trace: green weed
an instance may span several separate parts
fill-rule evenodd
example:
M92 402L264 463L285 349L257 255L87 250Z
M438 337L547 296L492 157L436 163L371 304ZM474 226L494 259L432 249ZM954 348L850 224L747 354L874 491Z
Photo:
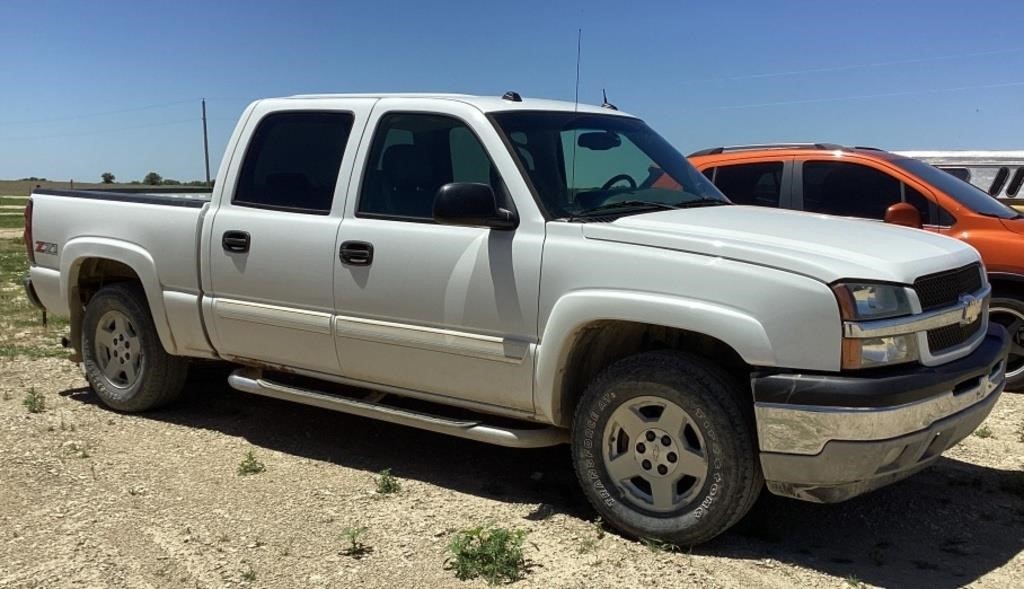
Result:
M237 469L237 474L240 476L247 476L261 473L265 471L265 466L261 461L257 460L252 450L249 450Z
M24 398L22 403L26 408L28 412L36 414L44 412L46 408L45 397L33 387L31 387Z
M391 473L391 469L385 469L380 471L379 476L375 479L376 485L376 491L378 494L385 495L397 493L401 490L401 484L397 478Z
M340 552L344 555L359 559L373 551L371 547L360 540L368 529L365 527L349 527L342 530L341 538L349 544Z
M450 556L445 562L461 581L483 577L489 584L510 583L523 578L528 568L523 552L523 544L527 532L523 530L511 530L499 527L481 526L458 532L448 545Z

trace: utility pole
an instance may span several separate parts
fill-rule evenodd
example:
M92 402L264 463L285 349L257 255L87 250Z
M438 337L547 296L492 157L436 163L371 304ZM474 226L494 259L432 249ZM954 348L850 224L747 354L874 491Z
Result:
M204 155L205 162L206 182L207 187L211 185L210 172L207 125L206 104L205 97L202 100L202 113L203 133Z

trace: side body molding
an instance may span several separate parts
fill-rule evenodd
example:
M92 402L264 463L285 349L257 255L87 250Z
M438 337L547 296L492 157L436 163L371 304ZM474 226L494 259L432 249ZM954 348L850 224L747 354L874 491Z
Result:
M161 344L168 353L175 355L178 351L167 317L166 310L163 302L162 289L155 262L148 251L136 244L120 240L101 237L82 237L69 240L64 246L60 262L60 273L61 279L60 290L69 310L73 309L77 304L74 299L80 270L83 262L91 258L107 259L125 264L135 272L140 279L146 295L151 313Z
M561 415L561 396L572 392L561 390L567 362L575 342L587 326L602 321L623 321L658 325L692 331L716 338L731 346L749 365L772 366L777 362L767 334L761 323L751 315L736 309L710 302L673 296L620 290L586 290L568 293L555 303L547 319L538 349L534 391L535 409L539 420L565 426L569 425L572 415Z

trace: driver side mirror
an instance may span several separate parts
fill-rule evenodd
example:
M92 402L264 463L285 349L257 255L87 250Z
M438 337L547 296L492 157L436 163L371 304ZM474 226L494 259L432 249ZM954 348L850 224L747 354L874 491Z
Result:
M914 206L904 202L900 202L892 205L885 211L884 222L892 224L921 229L923 225L920 213Z
M440 224L463 226L479 226L505 230L513 229L518 226L518 218L514 211L499 206L493 190L490 186L482 183L459 182L442 185L438 190L435 197L433 209L433 219Z

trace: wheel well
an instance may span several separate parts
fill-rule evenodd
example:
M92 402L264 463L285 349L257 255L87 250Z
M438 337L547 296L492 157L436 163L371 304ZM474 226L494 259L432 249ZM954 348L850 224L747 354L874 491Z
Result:
M562 378L560 413L555 419L565 426L571 422L576 406L586 387L603 369L624 358L639 353L665 349L685 351L705 358L723 368L740 382L742 389L750 388L746 381L752 369L732 347L718 339L701 333L658 325L621 321L601 321L589 324L578 333L567 359Z
M107 285L120 282L135 282L141 285L141 280L137 273L128 265L117 261L104 258L89 258L80 262L75 284L71 285L70 302L70 340L73 347L80 352L79 348L81 339L81 325L85 307L94 295L102 288Z
M988 279L993 291L993 296L1007 298L1015 298L1024 299L1024 281L1016 279L989 275Z

